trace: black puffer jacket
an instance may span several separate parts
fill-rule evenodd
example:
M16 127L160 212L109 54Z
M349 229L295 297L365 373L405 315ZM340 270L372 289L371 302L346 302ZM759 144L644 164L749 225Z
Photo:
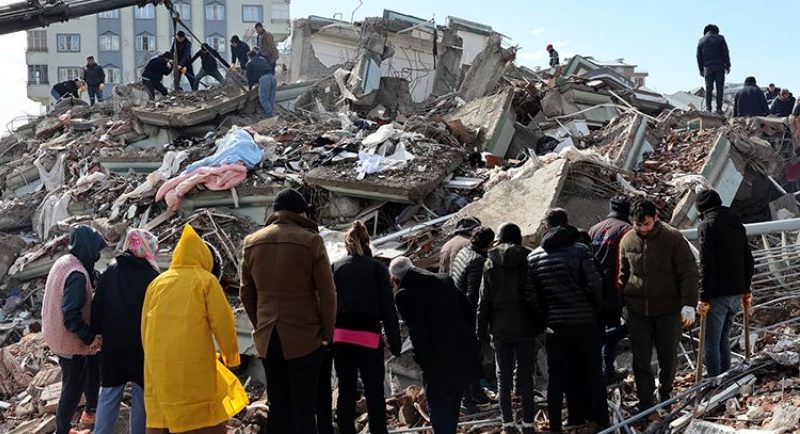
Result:
M533 251L528 257L528 266L526 299L545 315L545 322L548 327L571 326L590 324L597 324L597 310L600 304L602 289L602 281L589 247L577 242L577 229L568 225L549 229L543 237L542 246Z
M766 98L760 88L753 84L747 84L735 95L734 108L734 117L766 116L769 112L769 107L767 103Z
M351 330L367 331L376 333L380 333L382 323L390 351L396 356L400 356L401 342L398 317L396 313L388 271L385 267L370 256L349 256L336 262L332 266L337 295L337 308L336 327Z
M525 290L527 267L527 257L532 251L520 245L504 243L489 251L483 274L483 282L481 286L477 317L477 336L484 342L488 341L489 335L508 339L533 337L541 331L537 325L539 321L534 311L525 301Z
M791 115L796 101L795 97L790 94L789 98L785 100L779 97L774 99L770 107L770 114L775 115L781 117L785 117Z
M479 293L484 266L486 259L485 254L477 249L473 244L460 250L451 266L451 270L450 275L454 282L457 289L464 294L473 306L477 306L479 297Z
M719 206L706 211L703 215L703 220L698 226L698 232L700 240L701 258L700 276L701 280L700 300L708 302L711 297L737 295L750 292L750 287L754 270L754 259L749 244L744 227L739 216L727 207Z
M700 71L703 71L705 67L717 67L721 66L726 69L730 69L731 66L728 47L724 37L722 35L708 32L699 40L697 51L697 61Z
M98 64L94 64L92 65L88 65L84 68L83 75L83 80L86 82L87 86L98 86L102 83L105 83L105 73L102 67Z

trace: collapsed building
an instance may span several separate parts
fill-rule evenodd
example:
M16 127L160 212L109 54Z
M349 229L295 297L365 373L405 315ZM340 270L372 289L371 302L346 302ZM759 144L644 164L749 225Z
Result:
M0 299L0 424L5 432L51 433L60 384L57 364L38 334L45 277L54 261L66 252L69 227L80 222L95 227L110 242L97 268L102 269L121 245L128 227L141 227L156 233L161 243L159 266L166 268L183 224L191 224L224 255L224 284L237 319L240 351L248 358L255 355L248 320L237 300L238 270L243 237L265 223L276 192L287 187L302 189L310 199L332 262L343 256L342 231L355 219L364 221L372 231L375 256L386 261L405 254L422 267L437 269L439 248L460 216L477 216L487 227L515 221L522 229L525 243L536 247L542 234L542 221L548 207L564 207L574 225L587 228L607 215L607 199L618 193L655 198L663 218L691 236L698 217L693 203L698 189L711 187L750 224L757 261L753 340L758 356L724 378L695 386L692 374L696 333L687 333L682 343L683 374L675 410L650 425L690 432L733 432L737 429L797 430L800 402L785 401L786 391L796 387L800 348L795 317L800 308L795 272L798 222L797 120L778 118L730 119L699 111L690 94L659 95L587 57L575 56L560 70L533 71L515 64L516 47L506 47L502 36L486 26L451 17L444 26L387 10L383 16L353 23L315 17L295 21L286 81L277 91L278 117L263 119L255 91L249 91L234 74L212 89L174 95L150 103L140 84L117 86L111 100L91 106L72 98L0 139L0 244ZM430 418L411 349L398 358L387 358L390 424L404 432L426 429ZM268 414L263 375L254 365L238 371L254 403L229 427L235 432L258 432ZM633 384L630 379L609 391L617 429L631 433ZM461 419L464 432L500 432L495 406ZM546 428L545 402L540 399L537 425ZM366 426L365 405L360 405L358 424ZM539 375L547 369L540 360Z

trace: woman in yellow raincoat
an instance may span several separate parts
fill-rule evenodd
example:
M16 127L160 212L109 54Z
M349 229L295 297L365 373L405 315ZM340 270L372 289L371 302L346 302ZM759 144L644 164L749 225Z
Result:
M228 419L247 406L247 399L241 386L233 375L217 362L213 337L218 344L225 366L238 366L240 362L233 314L218 280L211 273L214 260L211 251L191 226L186 225L174 252L169 270L152 281L147 291L142 314L142 338L144 350L144 391L148 434L184 433L213 434L226 432L225 424Z

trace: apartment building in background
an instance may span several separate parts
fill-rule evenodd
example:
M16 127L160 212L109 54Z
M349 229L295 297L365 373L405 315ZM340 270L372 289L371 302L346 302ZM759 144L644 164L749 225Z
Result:
M80 77L88 56L92 55L106 71L106 85L105 94L109 95L114 85L139 80L141 70L150 58L171 48L173 37L173 26L169 11L163 6L151 5L143 7L130 7L75 19L43 28L27 31L26 61L28 70L27 94L29 99L47 105L50 100L50 89L55 83ZM235 34L253 46L255 39L253 28L256 22L262 22L267 30L273 33L277 42L285 40L291 31L289 0L175 0L174 4L183 21L197 37L217 49L226 60L230 60L229 39ZM192 48L196 53L200 44L193 39ZM163 82L170 88L173 81L167 77ZM195 72L199 72L200 60L195 62Z

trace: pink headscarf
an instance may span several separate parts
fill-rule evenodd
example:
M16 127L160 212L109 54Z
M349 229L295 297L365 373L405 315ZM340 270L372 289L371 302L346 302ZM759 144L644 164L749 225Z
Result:
M156 261L158 250L158 238L148 231L141 229L129 229L124 243L123 250L131 252L136 257L147 260L156 271L160 271Z

